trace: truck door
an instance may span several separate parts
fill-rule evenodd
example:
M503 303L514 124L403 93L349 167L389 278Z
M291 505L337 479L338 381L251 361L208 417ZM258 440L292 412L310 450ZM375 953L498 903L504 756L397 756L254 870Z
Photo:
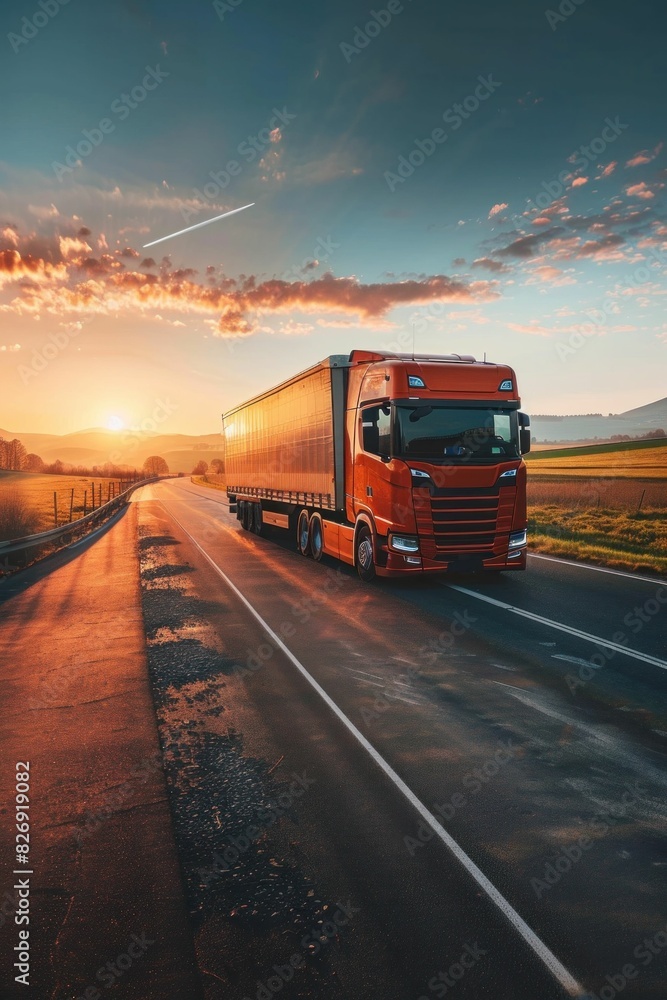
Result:
M387 525L393 521L391 506L393 494L390 485L390 472L391 468L390 409L389 405L377 404L362 408L357 443L355 450L354 480L355 514L364 509L369 510L373 513L379 533L386 533Z

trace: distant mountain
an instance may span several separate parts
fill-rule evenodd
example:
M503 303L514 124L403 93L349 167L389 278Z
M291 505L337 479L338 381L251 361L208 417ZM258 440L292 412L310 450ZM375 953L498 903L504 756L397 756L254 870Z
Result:
M6 440L17 438L22 441L29 453L37 454L48 464L59 459L66 464L92 466L111 462L115 464L141 467L146 458L153 455L159 455L165 459L171 472L190 473L195 464L202 459L209 463L215 458L222 458L222 434L218 433L201 435L161 434L153 432L111 431L104 429L90 429L64 435L58 435L8 431L0 428L0 436Z
M652 403L617 414L607 416L599 415L571 415L567 416L539 415L531 416L531 435L539 442L549 442L568 443L592 441L596 439L609 439L614 435L627 435L632 438L642 436L649 432L661 429L667 430L667 397Z
M626 411L618 416L627 419L635 420L649 423L657 421L658 426L664 427L667 423L667 397L648 404Z

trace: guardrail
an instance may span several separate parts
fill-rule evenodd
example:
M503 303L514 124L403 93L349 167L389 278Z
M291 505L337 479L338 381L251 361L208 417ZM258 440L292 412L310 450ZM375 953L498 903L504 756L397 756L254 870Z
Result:
M85 516L61 526L36 534L17 539L0 542L0 560L12 553L18 552L55 541L64 536L72 534L88 524L94 525L108 515L113 513L125 504L130 494L139 487L158 481L160 477L153 477L134 483L126 490Z

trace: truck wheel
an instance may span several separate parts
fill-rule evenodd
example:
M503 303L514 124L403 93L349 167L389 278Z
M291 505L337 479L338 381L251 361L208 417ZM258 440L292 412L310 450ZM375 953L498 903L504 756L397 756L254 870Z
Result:
M310 552L314 561L320 561L323 554L323 526L321 516L315 512L310 518L309 529L309 536Z
M362 524L357 532L355 544L355 563L359 577L365 582L370 582L376 577L372 535L368 525Z
M252 504L253 511L252 518L252 529L255 534L261 536L263 533L263 520L261 504L259 502L255 504Z
M241 519L242 526L244 530L250 530L250 521L252 513L249 501L241 501L242 504Z
M309 525L309 515L307 510L303 509L299 515L297 525L297 545L300 553L304 556L308 556L310 552Z

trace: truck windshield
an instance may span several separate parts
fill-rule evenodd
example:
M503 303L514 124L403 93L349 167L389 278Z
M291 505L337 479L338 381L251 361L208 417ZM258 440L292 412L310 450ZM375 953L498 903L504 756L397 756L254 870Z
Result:
M435 463L476 463L487 464L509 458L520 458L517 411L495 406L471 407L458 407L447 404L429 403L395 402L394 407L394 429L395 457L406 459L419 459Z

